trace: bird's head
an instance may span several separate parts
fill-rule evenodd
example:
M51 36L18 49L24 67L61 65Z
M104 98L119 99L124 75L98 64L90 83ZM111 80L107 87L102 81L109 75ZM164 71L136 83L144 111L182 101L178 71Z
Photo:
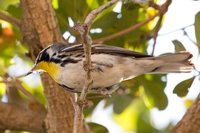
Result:
M28 75L35 71L44 71L48 73L51 77L55 79L60 69L59 68L59 63L60 61L58 57L57 59L57 53L64 48L65 45L63 44L53 44L43 49L38 55L36 59L35 63L33 67L26 75Z

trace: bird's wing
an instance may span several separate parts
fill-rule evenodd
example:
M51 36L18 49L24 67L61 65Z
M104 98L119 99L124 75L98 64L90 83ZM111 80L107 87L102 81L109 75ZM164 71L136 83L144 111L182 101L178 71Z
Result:
M92 46L92 51L94 51L94 53L104 53L111 54L115 55L128 56L139 58L148 57L153 57L149 55L148 55L133 51L118 47L106 45L96 44Z
M99 44L95 44L93 45L92 46L92 54L97 53L102 53L115 55L128 56L138 58L148 57L152 57L152 56L144 54L137 52L136 52L122 48L113 46ZM67 52L65 53L69 52L71 53L72 52L84 52L83 45L81 44L69 44L71 45L66 45L66 47L60 51L63 52Z

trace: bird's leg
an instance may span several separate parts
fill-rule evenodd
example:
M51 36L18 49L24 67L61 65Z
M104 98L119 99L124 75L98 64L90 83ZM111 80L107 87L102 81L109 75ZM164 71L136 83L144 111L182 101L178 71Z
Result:
M112 93L116 91L119 87L119 86L120 85L117 84L113 85L109 87L101 88L100 90L100 94L107 96L109 96L110 97Z

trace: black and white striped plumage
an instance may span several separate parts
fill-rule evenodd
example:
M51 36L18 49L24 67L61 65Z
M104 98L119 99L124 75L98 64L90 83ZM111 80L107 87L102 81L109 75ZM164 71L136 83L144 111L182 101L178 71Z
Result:
M92 71L92 77L93 81L92 88L89 92L94 93L99 93L106 90L110 92L115 88L117 84L125 80L127 80L146 73L156 73L191 72L193 67L190 61L192 55L188 52L183 52L172 54L167 54L156 57L135 52L121 48L107 45L96 44L92 46L92 53L91 58L93 70ZM82 44L64 45L66 44L53 44L41 51L36 60L35 67L42 62L46 62L49 66L48 65L48 70L44 68L56 82L65 88L73 92L81 92L82 88L83 88L86 76L85 77L86 72L83 68L84 52ZM53 64L57 67L52 68L49 64ZM52 71L57 71L55 72L52 75Z

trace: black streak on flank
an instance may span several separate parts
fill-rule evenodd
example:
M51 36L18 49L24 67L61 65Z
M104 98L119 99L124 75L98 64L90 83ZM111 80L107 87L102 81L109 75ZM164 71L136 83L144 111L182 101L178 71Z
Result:
M66 58L68 59L63 60L61 64L61 65L63 68L66 64L71 63L79 63L77 62L81 61L81 59L77 60L79 59L76 60L71 58Z
M61 55L56 56L59 58L63 58L67 56L63 54Z
M50 61L53 62L57 64L61 62L61 60L56 58L51 58Z
M75 89L69 87L63 84L57 84L64 88L68 90L68 91L75 92L76 94L77 90L76 92Z
M150 72L154 72L157 71L160 67L156 67Z

